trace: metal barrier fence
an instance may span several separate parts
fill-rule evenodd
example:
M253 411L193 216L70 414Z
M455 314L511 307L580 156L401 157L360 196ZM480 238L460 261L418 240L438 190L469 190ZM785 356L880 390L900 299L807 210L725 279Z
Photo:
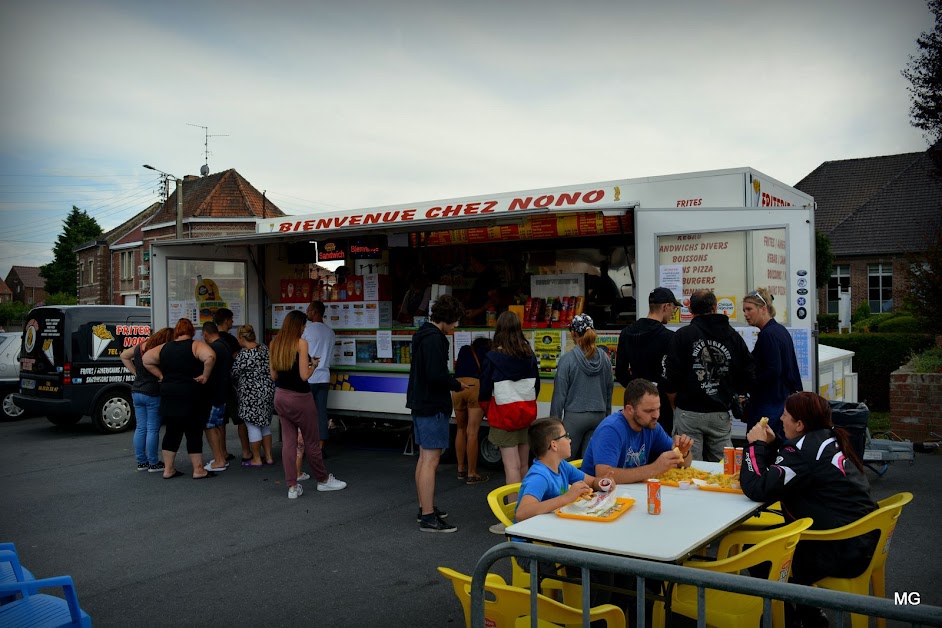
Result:
M698 627L705 628L705 589L715 589L760 597L764 600L763 628L769 628L771 620L771 599L777 599L836 611L837 625L843 627L845 613L854 613L906 622L914 626L942 626L942 607L897 605L891 600L730 574L710 572L676 565L570 549L516 542L504 542L485 552L474 567L471 591L471 625L478 628L485 625L484 600L484 582L492 564L501 559L519 557L529 559L531 615L531 626L537 627L537 620L538 562L556 563L582 568L581 581L588 584L590 570L596 570L635 576L637 598L637 625L645 626L645 579L694 585L698 587ZM583 626L589 626L589 586L582 586Z

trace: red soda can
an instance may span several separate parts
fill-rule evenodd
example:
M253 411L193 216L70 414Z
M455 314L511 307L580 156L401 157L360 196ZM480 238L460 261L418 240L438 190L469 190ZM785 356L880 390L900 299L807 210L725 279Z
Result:
M742 465L743 457L743 448L738 446L735 450L735 458L734 456L735 463L734 474L739 473Z
M724 474L731 475L735 473L735 447L724 447L724 463L723 470Z
M648 514L657 515L661 514L661 485L659 479L647 479L647 494Z

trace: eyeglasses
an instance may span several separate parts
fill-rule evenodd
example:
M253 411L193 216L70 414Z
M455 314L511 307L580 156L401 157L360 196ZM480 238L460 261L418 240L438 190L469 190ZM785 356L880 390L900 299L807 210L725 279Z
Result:
M551 439L553 441L557 441L565 438L566 439L572 441L571 436L569 432L567 432L559 437Z
M764 298L763 298L759 292L754 290L747 294L745 298L757 298L763 305L767 307L768 305Z

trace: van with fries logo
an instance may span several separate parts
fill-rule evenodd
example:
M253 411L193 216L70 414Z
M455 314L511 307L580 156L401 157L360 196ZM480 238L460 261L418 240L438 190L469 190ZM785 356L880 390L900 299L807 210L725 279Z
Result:
M104 433L125 432L135 424L130 387L134 377L121 363L120 354L124 349L146 341L151 332L150 308L129 306L47 306L34 308L29 314L23 331L20 364L20 392L14 396L15 403L26 411L46 416L53 424L62 426L75 424L85 416L90 416L94 425Z

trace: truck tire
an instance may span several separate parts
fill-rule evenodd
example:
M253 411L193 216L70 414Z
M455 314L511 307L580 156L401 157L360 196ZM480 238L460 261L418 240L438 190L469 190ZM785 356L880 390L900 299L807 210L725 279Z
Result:
M499 447L490 442L487 437L489 428L485 426L481 426L479 433L479 465L489 469L503 469L502 461Z
M14 420L23 416L25 411L13 402L13 395L19 391L15 388L0 392L2 396L2 418L5 420Z
M128 394L120 390L112 390L103 394L96 405L92 418L94 424L101 432L109 434L124 432L134 426L134 412L132 403Z
M47 415L47 419L53 424L57 426L70 426L76 424L81 420L82 416L81 414L53 414Z

